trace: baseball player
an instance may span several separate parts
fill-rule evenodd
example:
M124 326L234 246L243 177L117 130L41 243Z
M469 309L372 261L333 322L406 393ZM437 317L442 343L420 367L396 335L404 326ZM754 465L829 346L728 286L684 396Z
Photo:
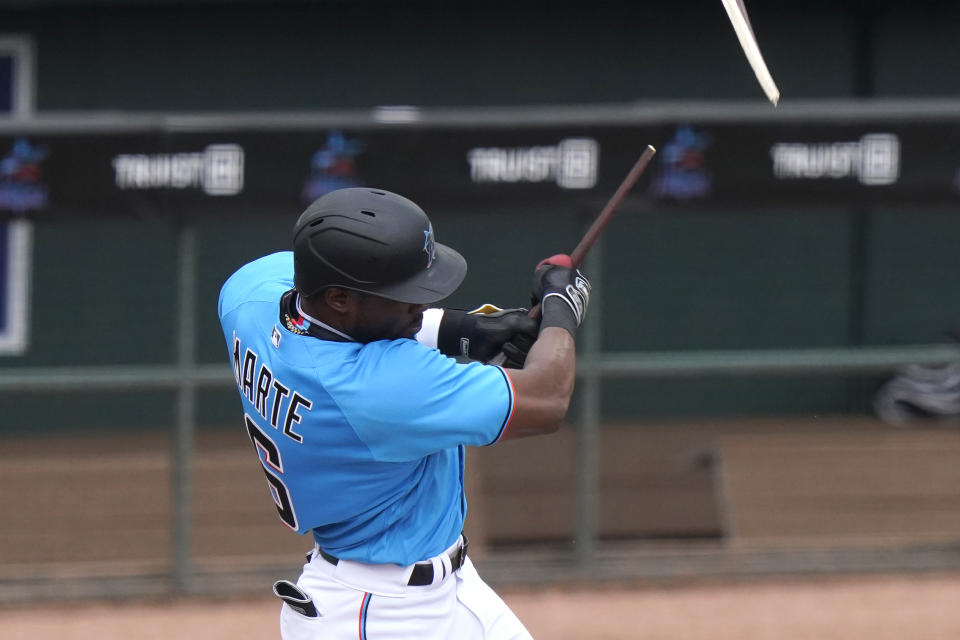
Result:
M281 521L299 534L311 533L315 544L296 584L281 579L273 592L282 599L280 625L284 640L327 639L495 640L531 637L523 625L473 568L462 531L467 507L464 494L464 446L489 446L501 440L555 432L564 417L574 385L575 335L589 302L590 284L562 255L543 261L534 274L534 298L543 305L540 325L521 310L470 313L427 307L450 295L466 276L466 262L455 250L436 242L429 218L414 202L393 193L365 187L332 191L313 202L295 223L292 252L269 254L242 267L226 281L219 296L219 314L242 404L244 428L256 450ZM502 350L509 356L505 367L482 363Z

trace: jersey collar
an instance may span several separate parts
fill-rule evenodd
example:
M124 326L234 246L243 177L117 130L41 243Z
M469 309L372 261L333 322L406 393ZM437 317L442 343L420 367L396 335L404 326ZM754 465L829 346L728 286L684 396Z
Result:
M280 320L286 329L297 335L309 335L319 339L343 342L357 342L354 338L303 312L300 304L299 295L295 289L291 289L282 296L280 303Z

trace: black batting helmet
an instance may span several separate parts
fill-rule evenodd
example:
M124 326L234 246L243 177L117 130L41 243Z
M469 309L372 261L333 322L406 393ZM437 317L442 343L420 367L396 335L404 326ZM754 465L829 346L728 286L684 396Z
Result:
M435 241L432 225L423 210L409 199L387 191L368 188L347 188L330 192L315 200L300 216L294 228L295 287L303 296L310 296L330 286L347 288L410 304L430 304L449 296L463 281L467 268L464 258L456 251Z

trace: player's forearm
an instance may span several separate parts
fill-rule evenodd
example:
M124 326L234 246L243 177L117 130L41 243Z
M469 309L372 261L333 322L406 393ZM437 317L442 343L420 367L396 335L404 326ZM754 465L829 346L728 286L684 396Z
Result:
M511 375L515 392L514 413L504 435L507 439L553 432L559 427L566 414L574 387L576 358L574 336L584 316L590 298L590 284L583 274L572 267L570 256L558 255L541 262L534 275L533 299L540 301L541 320L539 336L527 356L523 369Z
M576 350L573 337L568 331L555 327L547 327L541 333L528 355L523 371L535 375L537 383L544 389L547 396L565 399L568 403L574 387L576 358Z
M565 417L574 387L575 375L575 343L569 331L556 327L549 327L544 329L530 351L523 369L508 371L514 386L515 396L514 414L504 435L506 439L551 433L557 430Z

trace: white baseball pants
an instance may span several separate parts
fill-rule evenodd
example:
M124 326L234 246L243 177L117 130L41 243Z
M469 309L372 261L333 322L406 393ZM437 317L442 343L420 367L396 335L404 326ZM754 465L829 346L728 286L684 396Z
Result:
M285 640L532 640L532 636L499 596L483 581L468 557L460 570L451 575L442 566L450 562L446 553L431 560L434 565L434 583L424 586L407 586L411 568L391 565L370 565L342 560L335 565L322 558L315 548L310 561L305 566L296 586L311 599L316 611L316 616L308 616L283 603L280 616L281 636Z

